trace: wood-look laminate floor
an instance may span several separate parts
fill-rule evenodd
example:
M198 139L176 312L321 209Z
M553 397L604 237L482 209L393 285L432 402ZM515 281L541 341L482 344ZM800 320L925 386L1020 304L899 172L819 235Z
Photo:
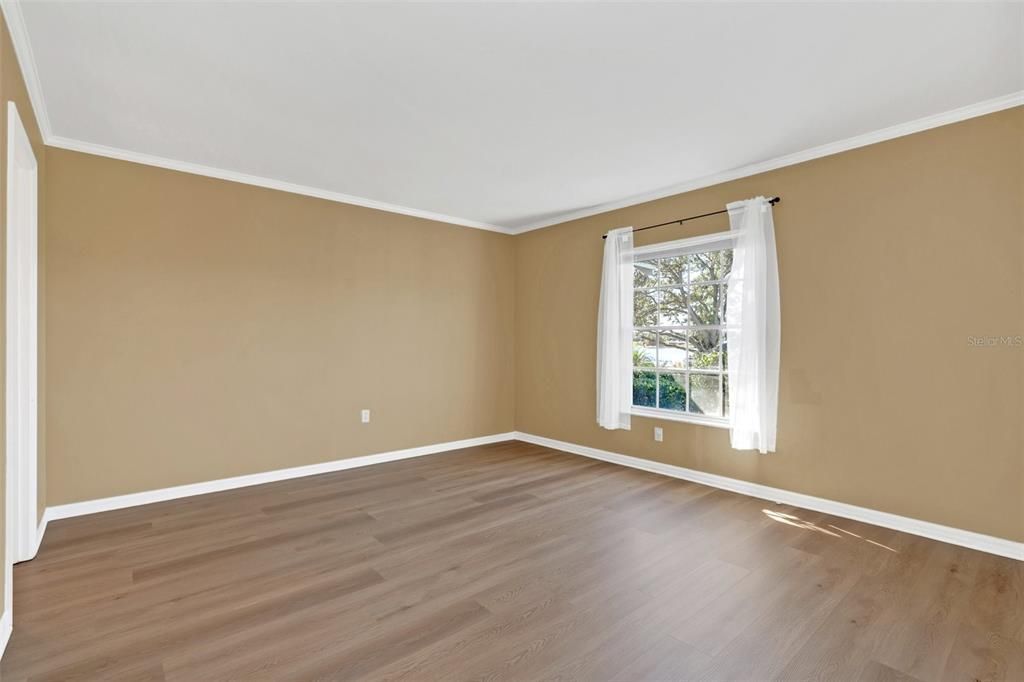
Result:
M511 442L51 523L38 558L15 568L15 631L0 669L4 682L55 680L249 680L367 679L794 680L1024 680L1024 564L942 543L515 442Z

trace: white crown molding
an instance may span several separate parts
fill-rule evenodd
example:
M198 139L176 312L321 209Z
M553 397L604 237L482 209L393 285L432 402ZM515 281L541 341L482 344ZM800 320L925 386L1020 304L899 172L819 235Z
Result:
M46 522L56 520L177 499L314 475L333 472L483 445L512 440L513 432L504 433L343 459L296 467L141 492L48 507L44 516Z
M1024 105L1024 90L1021 90L949 111L929 116L791 154L725 171L639 195L566 213L555 219L541 221L513 229L512 234L519 234L576 220L731 181L885 141L1018 106Z
M831 500L754 483L598 449L517 431L513 436L518 440L570 453L693 482L749 496L829 514L1018 560L1024 561L1024 543L1009 540Z
M1013 92L1002 96L780 157L713 174L646 193L562 214L558 217L516 227L503 226L431 212L288 182L125 150L55 135L52 130L31 45L20 6L19 0L0 0L36 118L45 145L246 184L450 224L515 235L723 183L934 128L1024 104L1024 90Z
M452 216L445 215L293 183L161 157L76 140L59 136L51 136L45 143L53 147L208 177L281 191L423 219L506 234L513 234L509 228Z
M0 6L7 24L17 58L39 129L45 144L52 136L52 130L40 82L35 60L20 4L17 0L0 0Z
M563 214L556 218L518 227L506 227L392 204L303 185L130 151L53 135L44 135L45 143L54 147L261 187L440 222L512 235L520 234L692 191L828 156L1018 106L1024 105L1024 90L999 97L798 152L700 178L639 195Z
M146 154L68 138L54 134L50 121L33 52L19 0L0 0L0 7L7 23L15 51L44 144L55 147L250 185L439 222L512 235L513 230L502 226L398 205L380 201L283 181Z

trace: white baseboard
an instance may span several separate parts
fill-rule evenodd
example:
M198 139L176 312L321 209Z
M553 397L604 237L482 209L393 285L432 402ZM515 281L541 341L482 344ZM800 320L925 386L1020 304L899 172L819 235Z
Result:
M2 658L13 631L13 603L5 603L3 612L0 616L0 658ZM33 549L32 559L37 553L49 519L49 509L46 509L39 523ZM6 585L4 598L13 600L13 588L9 596L6 592ZM13 579L13 572L4 578L7 579Z
M1018 560L1024 561L1024 543L1005 539L755 483L521 432L511 432L376 454L168 488L49 507L40 523L37 544L41 542L48 521L273 482L433 454L457 449L513 440L518 440L646 471L702 484L746 495L867 523Z
M520 432L515 432L514 437L518 440L646 471L702 484L750 496L795 506L904 532L1017 560L1024 561L1024 543L1009 540L831 500L704 472Z
M32 559L37 555L46 529L52 515L51 508L46 508L43 515L38 524L36 537L32 553Z
M309 465L233 477L198 483L48 507L42 525L49 521L165 501L244 487L361 467L376 464L417 457L453 450L512 440L514 436L511 432L344 459ZM42 539L41 531L38 540Z
M3 655L13 630L12 617L12 610L10 604L5 604L5 608L0 618L0 659Z

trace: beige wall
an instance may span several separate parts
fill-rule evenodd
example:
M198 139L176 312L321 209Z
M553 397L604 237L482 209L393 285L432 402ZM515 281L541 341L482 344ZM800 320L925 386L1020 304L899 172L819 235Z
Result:
M1019 108L745 179L528 233L514 238L70 152L47 149L48 498L58 504L517 429L1017 540L1024 540L1024 347L971 348L968 336L1024 334L1024 109ZM696 213L759 193L784 197L775 212L782 287L783 343L778 452L767 456L731 451L724 430L664 421L665 443L653 442L650 419L636 418L632 432L604 432L594 424L594 345L602 233L615 226L648 224ZM725 229L724 219L645 233L639 243ZM373 408L372 424L358 424L361 407Z
M59 504L510 431L514 414L514 249L512 237L83 154L48 148L48 374L49 504ZM360 408L372 409L371 424L360 424Z
M38 358L39 366L38 421L39 425L38 444L38 515L40 520L47 504L46 491L46 436L45 431L46 401L45 372L46 360L45 307L46 303L45 280L46 247L45 222L46 170L44 146L5 21L0 15L0 236L0 301L0 323L5 319L6 283L6 193L7 171L7 102L14 101L31 143L38 163L39 197L38 229L39 233L38 251L39 257L39 339ZM5 510L6 472L4 392L2 386L6 370L6 339L0 326L0 529L6 533ZM5 564L5 538L0 544L0 572ZM6 608L0 588L0 613Z
M968 335L1024 335L1024 108L1018 108L728 183L517 236L516 350L517 358L516 427L520 431L660 461L1020 541L1024 535L1024 347L970 347ZM603 232L624 225L641 226L708 211L758 194L783 196L775 211L783 322L777 453L766 456L730 450L726 430L634 417L632 431L603 431L595 423L595 335ZM639 244L728 229L724 218L642 233ZM664 426L664 443L653 442L652 426Z

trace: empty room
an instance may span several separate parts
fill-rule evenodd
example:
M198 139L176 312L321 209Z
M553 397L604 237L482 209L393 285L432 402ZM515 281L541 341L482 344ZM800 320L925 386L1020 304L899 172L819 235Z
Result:
M0 676L2 682L408 680L1024 682L1024 2L385 2L0 0L0 171L2 366Z

